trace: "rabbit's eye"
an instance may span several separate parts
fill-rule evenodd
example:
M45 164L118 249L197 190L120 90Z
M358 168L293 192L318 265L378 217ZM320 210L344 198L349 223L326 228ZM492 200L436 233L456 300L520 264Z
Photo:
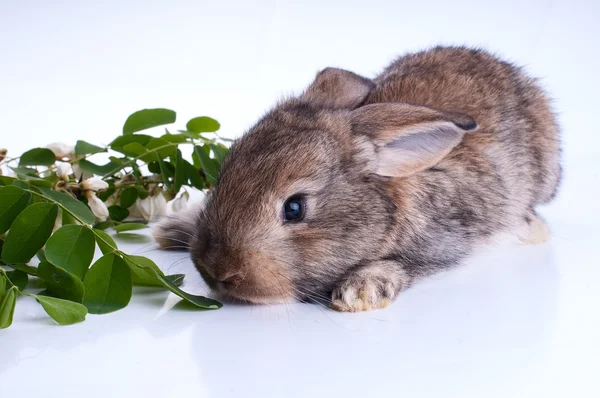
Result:
M286 200L283 210L284 210L284 219L287 221L300 221L303 219L305 211L305 204L303 199L301 196L295 195Z

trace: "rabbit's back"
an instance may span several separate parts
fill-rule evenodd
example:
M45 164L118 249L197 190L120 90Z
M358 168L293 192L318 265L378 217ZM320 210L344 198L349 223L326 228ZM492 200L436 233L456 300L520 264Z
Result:
M515 207L511 213L522 214L523 210L551 200L555 194L561 176L560 159L560 148L558 127L547 97L534 79L527 76L521 69L499 59L484 51L455 47L439 47L434 49L401 57L387 68L375 79L376 87L366 100L366 104L389 102L401 102L426 106L445 111L468 114L476 120L480 127L480 133L467 136L462 144L441 163L450 165L466 152L473 151L473 155L483 155L502 178L502 187Z

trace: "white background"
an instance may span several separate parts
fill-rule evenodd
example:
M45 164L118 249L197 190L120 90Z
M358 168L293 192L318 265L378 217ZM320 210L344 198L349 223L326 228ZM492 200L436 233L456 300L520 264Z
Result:
M600 1L354 1L54 1L0 0L0 145L16 156L26 149L56 141L73 143L78 139L105 144L118 135L128 114L141 108L166 107L177 111L180 128L191 117L209 115L221 121L223 136L238 137L278 99L303 90L319 69L328 66L342 67L372 77L399 54L439 44L479 45L527 68L553 96L563 129L565 180L557 201L542 211L554 231L550 243L534 247L496 247L473 256L464 267L427 280L404 293L390 309L364 314L337 314L313 305L254 307L231 305L209 314L170 308L174 301L164 293L138 294L127 309L107 316L88 316L86 323L64 328L53 326L36 304L20 299L13 327L0 333L0 395L93 396L295 396L542 397L555 396L600 397L598 365L600 354L600 262L598 255L600 208L598 176L599 134L597 123L600 61L598 46ZM182 254L164 254L140 244L125 247L147 253L171 271L190 271L186 288L202 292L204 287Z

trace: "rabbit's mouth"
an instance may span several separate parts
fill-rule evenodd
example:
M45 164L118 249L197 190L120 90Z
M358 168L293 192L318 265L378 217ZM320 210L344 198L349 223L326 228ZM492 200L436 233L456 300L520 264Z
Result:
M294 289L290 282L282 277L278 278L275 273L264 273L253 271L248 267L245 272L241 272L226 278L217 279L209 273L205 267L200 264L196 264L197 269L208 286L219 295L221 299L252 304L272 304L289 302L295 300ZM252 269L257 269L257 267L252 267Z

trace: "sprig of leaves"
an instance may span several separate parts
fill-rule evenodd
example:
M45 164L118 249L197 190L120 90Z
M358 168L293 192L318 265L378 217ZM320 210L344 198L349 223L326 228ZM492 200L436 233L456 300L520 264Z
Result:
M87 314L105 314L125 308L130 301L134 285L152 286L168 290L201 309L219 309L223 304L208 298L189 294L179 288L185 275L165 275L153 261L146 257L130 255L120 250L115 241L104 229L111 227L117 234L147 228L145 215L142 222L131 222L131 213L147 201L163 198L164 202L173 199L184 188L209 189L215 184L219 168L229 150L215 133L220 127L218 122L208 117L193 118L186 125L186 129L173 134L168 131L157 137L138 132L175 122L176 113L167 109L145 109L130 115L123 127L123 134L104 147L79 140L71 151L63 154L60 149L34 148L15 158L5 160L6 150L1 150L0 166L8 166L14 176L0 175L0 329L11 325L18 296L33 297L58 324L67 325L83 321ZM38 278L45 289L35 293L25 291L30 278ZM191 162L185 159L180 146L191 145ZM108 163L101 164L89 158L98 155L108 157ZM93 262L96 247L103 255ZM61 172L66 164L72 167L73 172ZM103 182L86 179L95 175Z

